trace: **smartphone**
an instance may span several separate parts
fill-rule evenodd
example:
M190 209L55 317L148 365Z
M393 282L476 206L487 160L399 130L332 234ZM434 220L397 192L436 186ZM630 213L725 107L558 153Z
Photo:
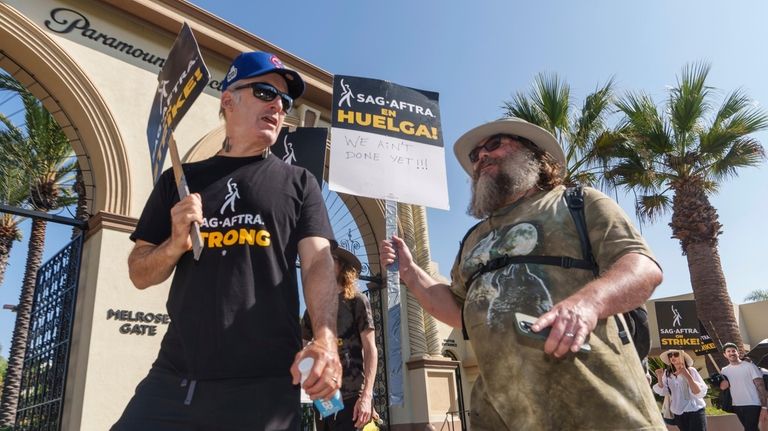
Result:
M538 332L534 332L532 329L533 323L539 318L522 313L515 313L516 325L517 332L521 335L531 338L543 341L547 339L551 331L551 327L544 328ZM591 351L589 344L585 342L581 346L579 351L583 353Z

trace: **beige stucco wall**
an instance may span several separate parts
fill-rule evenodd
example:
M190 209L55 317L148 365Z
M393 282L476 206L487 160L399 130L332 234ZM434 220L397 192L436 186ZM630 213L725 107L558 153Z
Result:
M741 330L743 341L751 346L755 346L761 341L768 338L768 301L757 301L759 302L748 303L739 305L739 323Z
M108 318L108 311L126 310L132 312L134 320L137 312L164 314L169 282L142 291L135 289L125 274L126 260L132 246L127 233L102 228L85 243L83 258L87 260L99 259L101 264L87 266L81 276L77 309L76 331L73 338L63 429L99 430L108 428L118 418L139 380L144 377L155 357L160 342L168 325L158 322L141 322ZM121 332L122 325L145 325L146 336ZM155 331L155 335L148 335L149 331Z

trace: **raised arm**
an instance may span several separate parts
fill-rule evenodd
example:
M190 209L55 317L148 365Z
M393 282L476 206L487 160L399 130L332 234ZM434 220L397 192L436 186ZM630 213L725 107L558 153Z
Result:
M305 357L314 357L314 365L303 386L310 398L314 399L321 398L328 399L341 386L341 365L338 357L336 328L338 305L337 285L334 274L334 265L330 251L330 244L327 239L318 237L308 237L299 241L298 249L302 267L301 272L304 297L308 312L311 317L313 341L298 353L291 368L294 384L300 383L300 374L298 370L298 362Z
M576 352L596 326L598 320L633 309L643 304L662 281L662 272L653 260L646 256L638 253L629 253L619 258L612 266L599 277L589 282L581 289L569 297L558 303L549 311L541 316L533 326L533 331L538 331L550 325L552 329L544 347L546 353L559 357L563 355L569 350Z
M203 223L202 206L199 194L193 193L176 204L171 210L172 229L170 237L158 245L138 239L128 258L129 276L136 288L143 289L158 284L166 280L172 273L180 257L192 247L190 235L190 227L193 222Z
M401 280L406 286L411 294L418 300L424 310L439 320L455 328L461 328L461 310L448 286L435 280L413 262L411 253L404 241L396 236L389 240L382 240L380 246L380 262L383 268L394 262L396 255L399 259L399 272Z

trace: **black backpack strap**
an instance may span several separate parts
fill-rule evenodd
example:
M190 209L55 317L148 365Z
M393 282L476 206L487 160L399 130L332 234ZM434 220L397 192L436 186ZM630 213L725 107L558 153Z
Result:
M505 255L490 260L484 264L479 265L477 269L471 274L467 281L466 285L468 289L477 278L483 274L488 272L497 270L512 264L539 264L557 266L568 269L573 268L588 270L592 270L593 267L591 263L585 260L576 259L566 256L549 256L527 255L518 255L512 256Z
M591 263L591 269L595 277L599 277L599 268L592 252L591 243L589 239L586 224L584 208L584 195L582 186L577 184L566 189L564 196L571 215L575 224L582 248L582 255L584 260ZM619 337L624 345L629 343L629 335L624 325L618 315L614 315L618 330Z
M575 225L582 249L582 259L590 264L590 269L596 278L599 274L599 268L592 252L591 244L588 235L584 210L584 197L582 185L575 185L577 186L568 187L564 193L564 197L570 213Z
M460 243L458 252L457 257L457 261L460 262L463 250L464 244L469 235L485 220L482 220L471 227L465 234ZM461 318L462 330L463 340L469 340L469 338L464 319L464 303L463 303L460 310ZM472 282L466 284L466 295L468 295Z

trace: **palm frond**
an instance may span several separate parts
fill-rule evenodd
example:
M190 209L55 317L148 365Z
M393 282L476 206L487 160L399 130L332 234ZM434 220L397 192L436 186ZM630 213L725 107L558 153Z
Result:
M539 73L534 79L534 85L530 97L534 104L546 119L549 126L549 130L557 132L555 135L557 138L560 132L568 130L569 122L570 98L570 86L566 83L556 74L551 74Z
M614 93L613 88L614 82L612 77L606 84L598 88L586 97L581 110L581 115L575 120L574 133L571 144L580 148L584 148L588 146L592 138L601 133L606 129L606 117L613 103Z
M756 289L748 294L744 299L745 302L749 302L764 301L768 300L768 289Z
M672 206L671 200L666 194L654 194L650 195L644 195L638 196L636 203L636 212L639 217L644 220L652 223L658 220L662 216L671 210Z
M722 157L715 159L707 168L715 179L720 180L737 176L739 168L750 167L759 165L765 158L765 153L764 149L757 140L748 137L734 140L728 151Z
M549 128L547 121L525 94L517 92L511 101L505 102L505 115L509 117L514 117L522 119L530 123L538 125L544 128Z

